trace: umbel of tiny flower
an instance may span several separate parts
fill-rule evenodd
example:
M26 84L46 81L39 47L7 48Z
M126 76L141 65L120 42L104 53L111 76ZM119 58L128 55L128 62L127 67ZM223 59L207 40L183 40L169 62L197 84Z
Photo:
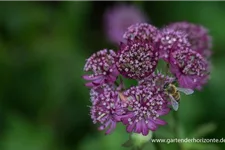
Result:
M123 93L127 98L128 96L128 106L127 115L124 117L122 119L123 124L126 125L127 132L130 132L141 133L144 135L148 135L149 131L149 130L154 131L158 128L158 125L164 125L167 123L159 118L160 116L168 114L170 110L167 105L168 105L169 100L168 102L165 96L164 98L164 94L160 92L157 92L157 88L145 86L143 85L137 85L139 86L132 87Z
M205 58L209 58L211 54L211 50L212 46L211 36L209 36L208 31L206 28L201 25L197 24L195 24L187 22L176 22L168 25L168 27L177 31L181 31L185 33L186 33L187 38L191 45L191 49L198 52L199 53Z
M184 50L189 47L190 47L190 43L188 42L187 35L185 32L179 31L174 30L168 27L164 27L166 28L161 29L161 31L158 36L156 40L157 40L157 47L160 54L160 58L164 59L165 61L169 61L169 56L171 53L172 52L179 50Z
M180 86L183 87L193 89L198 88L196 89L201 89L202 87L207 81L209 77L209 66L208 62L204 59L202 55L190 49L186 49L188 50L178 50L172 53L170 57L170 69L171 71L177 78Z
M85 84L88 87L93 87L101 85L105 83L111 84L109 83L114 83L116 79L119 74L115 65L115 60L116 54L113 50L109 50L105 49L103 50L101 50L96 53L95 53L89 58L88 58L84 67L84 71L91 71L92 73L93 74L85 75L83 77L84 79L90 81L92 81Z
M120 121L121 116L125 114L125 112L126 104L122 102L119 98L118 91L115 90L115 87L104 84L103 86L99 87L97 88L99 89L92 89L91 92L91 100L92 104L91 109L91 118L93 119L93 123L100 123L101 125L99 128L99 130L103 130L107 128L106 134L108 134L115 129L116 125L116 123Z
M152 44L146 40L140 40L136 39L138 40L128 41L125 45L123 42L120 46L120 49L117 54L117 58L116 65L118 69L118 70L124 77L134 79L141 79L146 77L153 73L157 65L158 61L158 52L155 48L153 44Z
M117 123L121 123L125 126L128 133L134 133L146 136L155 131L161 126L168 124L160 117L171 112L171 94L165 89L165 85L177 82L179 87L188 88L194 90L198 90L202 89L209 79L210 69L210 55L206 55L211 49L208 32L198 25L187 23L177 23L168 25L161 29L146 23L134 23L124 32L123 39L118 47L117 51L105 49L99 51L90 56L86 61L84 70L87 74L82 77L88 81L85 85L90 88L91 110L90 114L94 124L99 124L99 130L106 130L105 134L110 134L116 127ZM123 83L124 78L137 80L137 84L127 88ZM167 67L166 70L158 72L163 69L158 67L158 60L164 61ZM195 29L200 32L198 36L198 32L194 34Z
M128 27L126 31L123 35L123 38L127 41L131 41L137 39L141 40L145 39L143 40L149 40L147 41L151 43L155 42L156 39L159 33L157 28L154 26L147 23L137 23L135 24L134 24Z

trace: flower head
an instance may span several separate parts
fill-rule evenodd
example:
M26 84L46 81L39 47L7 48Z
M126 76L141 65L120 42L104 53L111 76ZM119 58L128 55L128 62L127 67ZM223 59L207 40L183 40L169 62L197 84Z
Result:
M172 29L168 27L162 29L160 34L157 39L159 51L160 51L160 58L162 58L167 61L168 61L169 57L171 52L178 50L183 50L189 47L190 45L190 44L187 39L187 35L183 32L181 31L177 31Z
M158 29L154 26L146 23L138 23L134 24L128 27L126 31L123 36L124 39L128 41L136 39L148 40L150 42L154 42L156 38L158 33Z
M162 92L164 89L164 85L167 83L171 83L176 80L174 79L176 78L168 76L163 74L157 70L156 74L155 72L149 76L143 79L138 82L140 86L141 85L144 85L150 87L148 88L154 87L158 91Z
M119 5L115 5L114 7L108 9L105 14L104 17L105 25L105 29L108 37L111 42L119 44L122 40L123 42L123 38L122 38L124 33L129 26L136 23L146 22L148 20L144 13L141 10L141 9L136 6L132 5L120 4Z
M115 63L115 59L116 55L114 51L113 50L109 50L106 49L102 50L101 50L96 53L95 53L89 58L88 58L84 67L84 71L92 71L92 74L83 76L84 79L87 80L92 81L87 83L86 82L86 86L91 87L93 87L101 85L105 83L113 83L116 79L119 74L119 73L116 68Z
M100 123L101 125L99 128L99 130L104 130L107 128L106 134L108 134L112 132L115 129L117 122L121 120L121 116L125 113L124 107L125 109L126 106L127 105L122 103L124 102L119 99L118 91L114 90L113 86L103 85L103 87L99 87L101 92L99 92L99 90L92 89L91 92L91 100L92 104L91 109L91 117L93 121L93 123Z
M195 88L199 89L207 82L209 75L209 65L207 61L198 53L197 52L190 49L186 50L180 51L179 50L172 53L170 57L171 57L170 68L171 72L177 77L179 84L180 87L195 89Z
M116 63L118 70L122 75L128 78L135 79L141 79L146 77L150 75L155 69L157 65L158 61L158 52L157 52L152 44L145 40L136 40L132 41L127 42L129 43L124 44L122 43L120 47L120 51L118 53L118 59Z
M89 73L83 76L84 79L90 81L85 85L91 88L90 93L91 107L90 114L94 124L100 124L99 130L106 130L106 134L110 134L116 127L116 124L122 122L126 127L127 132L133 135L124 145L140 149L146 141L152 137L152 132L156 131L160 125L165 125L166 121L159 119L164 115L168 114L172 108L176 111L179 105L176 101L179 101L179 95L171 94L177 91L182 91L182 88L189 88L183 91L187 95L192 94L194 89L200 90L207 82L209 78L210 67L211 63L209 58L210 54L211 44L210 38L205 28L193 24L180 22L172 24L160 30L150 24L138 22L134 19L137 17L127 10L121 14L119 7L122 9L128 9L126 5L122 5L117 8L116 7L109 11L107 15L107 30L112 41L119 43L121 41L117 52L105 49L99 51L86 60L84 71ZM126 78L137 80L139 84L128 88L124 85L122 76ZM158 71L160 65L157 66L159 59L165 61L167 68L164 70L166 74ZM174 82L178 83L178 87L173 86ZM129 17L136 21L130 22ZM168 73L174 76L169 76Z
M187 38L191 45L191 49L195 51L196 51L202 55L203 55L203 57L207 58L209 57L211 53L211 49L212 45L211 38L208 33L208 30L204 27L200 25L195 24L186 22L177 22L169 25L169 28L173 28L171 29L182 31L186 33L187 34Z
M128 102L128 111L125 117L122 118L122 122L127 126L127 132L143 133L141 134L146 135L149 133L149 130L154 131L158 128L158 125L164 125L167 123L159 118L159 116L167 114L170 110L167 106L168 102L163 96L161 93L156 91L156 89L150 88L146 86L142 85L138 85L140 86L132 87L123 93L128 99L127 104Z

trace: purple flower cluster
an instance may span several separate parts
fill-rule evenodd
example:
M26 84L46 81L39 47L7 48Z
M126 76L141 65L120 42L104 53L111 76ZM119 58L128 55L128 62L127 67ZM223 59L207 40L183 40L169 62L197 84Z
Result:
M148 135L149 131L155 131L160 125L164 125L167 123L159 117L168 114L171 110L171 96L165 90L165 84L177 82L178 86L182 88L186 88L194 90L200 90L207 82L209 78L210 68L209 69L210 61L211 39L206 29L201 26L186 22L179 22L168 25L164 28L160 29L152 25L145 23L140 23L134 24L127 28L123 36L123 41L119 46L118 51L104 49L94 54L85 61L84 72L90 72L82 77L87 81L86 86L90 88L91 106L91 117L94 123L100 124L99 130L106 130L106 134L111 133L119 122L123 123L126 127L127 132L133 132ZM136 86L125 88L122 78L133 79L139 81ZM160 72L158 66L158 60L164 61L167 67L166 72Z

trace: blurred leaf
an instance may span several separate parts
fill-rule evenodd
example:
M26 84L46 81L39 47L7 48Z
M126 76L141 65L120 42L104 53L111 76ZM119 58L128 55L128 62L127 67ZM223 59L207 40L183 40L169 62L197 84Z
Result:
M127 150L127 148L122 147L122 145L127 138L128 138L128 134L125 129L123 124L118 124L114 132L113 132L109 135L104 135L104 132L102 131L98 134L99 135L94 137L96 138L92 138L91 135L90 135L82 141L79 145L79 146L78 150L88 150L92 149L101 150L105 149L110 150Z
M220 150L220 149L217 145L213 144L209 144L203 143L205 144L201 143L183 143L185 150Z
M200 3L196 9L199 9L201 6L201 10L196 17L196 20L207 27L208 28L211 35L212 35L213 45L213 53L218 54L217 50L218 51L222 50L221 48L225 46L223 40L225 37L225 30L221 30L223 27L225 23L225 20L223 19L224 9L223 9L225 5L224 4L224 3L219 2L215 3L209 2L204 4ZM204 14L208 13L206 12L211 12L211 15L209 16ZM216 21L218 20L222 20L220 22Z
M155 134L157 138L173 138L174 135L173 134L169 128L167 126L170 126L168 125L166 126L160 127L154 134Z
M190 134L189 137L200 138L200 137L204 137L210 133L214 132L215 131L217 126L213 123L207 123L209 124L205 124L199 127L193 131L194 132Z
M135 86L139 83L135 80L131 79L123 78L123 82L125 86L126 90L127 89L130 87Z
M221 111L219 110L224 110L225 108L224 94L225 84L225 79L223 76L225 73L224 64L224 60L222 59L215 59L213 62L213 64L211 74L211 79L208 85L209 85L209 91L202 96L203 97L204 95L204 99L208 101L208 109L213 109L213 114L212 112L208 112L208 115L212 115L216 117L213 117L219 119L218 116L223 116Z
M201 99L198 98L199 93L197 92L199 91L195 91L195 93L191 95L187 96L183 94L181 96L181 100L179 109L179 113L178 113L180 125L184 127L186 133L191 132L195 126L194 124L196 123L201 116L204 116L204 107L203 107Z
M131 139L128 140L124 143L121 145L124 147L128 147L126 148L132 147L133 143Z
M163 126L161 126L154 132L153 137L155 133L155 136L158 138L173 138L174 136L174 134L172 130L171 131L171 126L175 125L174 124L174 123L171 117L171 113L167 114L169 115L164 116L160 117L167 122L167 125Z

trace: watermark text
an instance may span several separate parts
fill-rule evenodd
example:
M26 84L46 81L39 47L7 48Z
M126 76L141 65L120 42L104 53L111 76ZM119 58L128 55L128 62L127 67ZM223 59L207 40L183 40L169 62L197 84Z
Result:
M183 138L185 139L178 138L175 138L171 139L151 139L151 142L156 143L168 143L166 144L175 143L225 143L225 138L218 139L214 138L210 139L200 138Z

